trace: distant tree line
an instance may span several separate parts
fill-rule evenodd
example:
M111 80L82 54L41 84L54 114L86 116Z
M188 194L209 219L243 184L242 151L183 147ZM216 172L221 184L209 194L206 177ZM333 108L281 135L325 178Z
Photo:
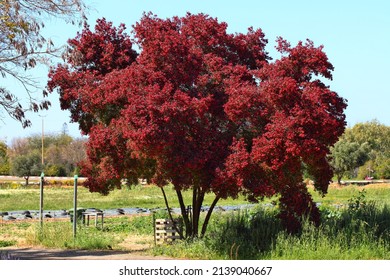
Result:
M390 127L380 123L376 120L368 122L359 123L350 128L347 128L344 134L340 137L338 142L331 148L330 162L334 170L334 173L339 183L344 178L350 179L354 178L359 179L390 179Z
M0 175L13 175L27 178L30 176L39 176L43 170L46 176L72 176L76 173L80 173L76 164L86 158L84 145L86 140L78 138L73 138L65 133L57 135L49 135L44 137L44 166L42 169L42 144L40 135L35 135L25 138L19 138L13 139L10 146L0 140ZM390 179L390 127L373 120L369 122L359 123L346 130L339 140L330 150L329 160L334 170L334 174L339 182L344 178L349 179L364 179L368 177L378 179Z
M45 135L43 143L43 166L42 163L42 140L41 135L35 135L24 138L14 138L8 147L5 143L0 141L0 175L11 175L25 177L27 185L29 176L39 176L43 170L45 176L72 176L76 173L80 175L77 164L85 158L85 151L84 146L85 140L80 138L74 138L64 133L56 135Z

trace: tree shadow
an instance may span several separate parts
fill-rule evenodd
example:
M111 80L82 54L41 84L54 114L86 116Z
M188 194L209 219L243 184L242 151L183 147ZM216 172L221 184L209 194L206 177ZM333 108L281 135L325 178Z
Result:
M276 216L276 212L261 209L255 212L251 211L238 211L229 215L225 221L216 226L210 231L208 240L216 251L223 255L228 254L230 259L257 259L261 256L264 256L271 251L279 233L284 230L279 219Z
M0 253L7 254L13 258L11 259L24 260L92 260L96 259L107 260L122 260L135 259L133 260L142 259L156 259L156 257L145 255L146 250L125 251L113 250L77 250L79 249L66 250L34 248L1 248Z

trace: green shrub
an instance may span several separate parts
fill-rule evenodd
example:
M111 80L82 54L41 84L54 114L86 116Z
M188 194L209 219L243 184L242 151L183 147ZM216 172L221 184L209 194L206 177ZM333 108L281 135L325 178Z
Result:
M381 160L376 168L377 170L377 174L378 178L383 179L390 179L390 158L386 158L382 160Z
M67 176L66 171L64 167L59 165L49 165L48 167L47 165L44 171L44 172L46 176Z
M25 188L25 185L20 183L12 182L0 182L0 189L14 189Z
M9 241L11 240L0 240L0 248L3 247L7 247L16 245L17 242L15 240Z

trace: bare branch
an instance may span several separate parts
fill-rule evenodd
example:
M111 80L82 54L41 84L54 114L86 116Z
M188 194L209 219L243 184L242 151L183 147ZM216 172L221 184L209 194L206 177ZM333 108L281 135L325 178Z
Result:
M61 58L62 47L54 47L53 43L50 39L42 36L41 30L44 26L44 21L52 17L59 18L68 23L77 23L81 25L86 19L85 13L86 7L82 0L0 0L0 73L3 78L11 78L21 84L28 96L30 104L26 109L19 103L14 103L20 99L13 95L12 101L5 98L0 99L0 107L13 118L19 120L24 126L30 124L24 120L24 112L30 110L37 111L37 108L47 108L49 102L43 101L39 106L36 99L32 98L31 93L39 88L39 84L35 78L27 75L25 71L33 68L40 64L46 64L52 57ZM4 98L6 89L2 89L0 93Z

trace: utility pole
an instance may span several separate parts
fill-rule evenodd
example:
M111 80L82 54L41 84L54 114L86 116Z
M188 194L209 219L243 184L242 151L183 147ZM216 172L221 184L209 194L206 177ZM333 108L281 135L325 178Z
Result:
M74 175L74 191L73 212L73 237L75 241L76 236L77 220L78 219L77 214L77 183L78 175ZM97 217L96 218L97 220Z
M42 116L42 169L44 165L44 119Z
M68 135L69 131L68 126L66 122L64 122L62 128L62 135Z
M42 230L43 226L43 197L44 179L44 172L42 172L40 178L40 201L39 206L40 204L39 211L39 215L40 227Z
M41 159L42 167L42 171L43 173L44 165L44 117L46 117L46 114L45 116L39 115L42 119L42 125L41 142Z
M40 203L39 216L41 230L43 227L43 200L44 182L44 117L46 116L42 116L40 115L42 118L42 156L41 154L42 160L42 172L40 178Z

